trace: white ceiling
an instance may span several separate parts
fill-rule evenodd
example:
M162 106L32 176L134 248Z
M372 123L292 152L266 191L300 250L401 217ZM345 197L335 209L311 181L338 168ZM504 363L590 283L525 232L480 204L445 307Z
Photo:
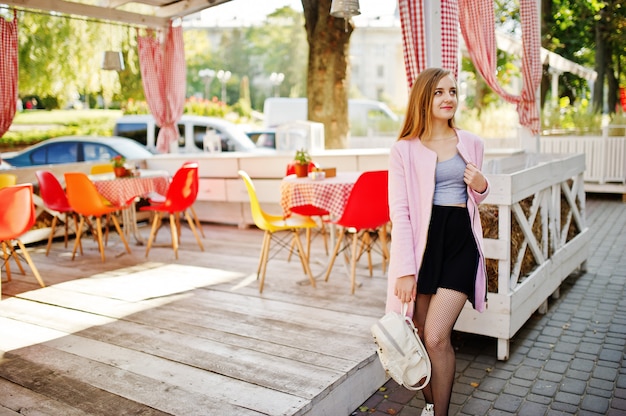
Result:
M135 26L145 26L155 28L162 28L168 26L170 21L178 17L183 17L220 4L225 3L232 0L87 0L80 2L65 0L0 0L0 4L4 4L21 9L54 12L70 15L85 17L100 20L119 22Z

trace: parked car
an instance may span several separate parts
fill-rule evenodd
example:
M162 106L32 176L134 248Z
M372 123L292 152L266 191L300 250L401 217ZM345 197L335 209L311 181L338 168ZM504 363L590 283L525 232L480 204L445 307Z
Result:
M276 129L267 128L263 130L250 130L245 132L256 145L258 147L264 147L274 149L276 148Z
M179 136L178 147L174 152L187 153L201 152L205 151L205 136L212 130L219 138L222 152L261 152L269 150L257 146L246 134L244 130L239 126L221 118L190 115L183 115L178 123ZM149 149L156 152L156 139L160 129L156 124L153 115L127 115L118 119L115 124L113 135L127 137L144 145Z
M49 139L29 147L21 151L1 154L3 161L15 167L21 167L41 165L81 162L107 161L118 155L122 155L129 162L136 160L143 160L154 156L147 148L127 138L121 137L95 136L64 136Z

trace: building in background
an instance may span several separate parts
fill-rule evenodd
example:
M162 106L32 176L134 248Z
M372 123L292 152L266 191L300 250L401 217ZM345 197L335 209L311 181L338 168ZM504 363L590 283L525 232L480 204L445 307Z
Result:
M362 18L358 19L350 41L350 60L351 66L350 81L353 98L363 98L385 102L396 111L401 111L405 108L408 97L408 93L402 46L402 37L398 12L396 7L395 14L373 18ZM196 14L185 19L184 27L196 29L206 29L210 45L220 45L222 37L225 33L239 28L262 23L262 21L238 19L223 21L211 21L203 20L201 14ZM266 80L252 79L250 85L262 85ZM267 89L272 87L268 84Z

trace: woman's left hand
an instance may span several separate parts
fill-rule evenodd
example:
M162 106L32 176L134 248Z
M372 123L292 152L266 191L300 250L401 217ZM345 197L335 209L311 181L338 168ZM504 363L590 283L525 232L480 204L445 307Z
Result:
M464 175L464 182L473 190L479 193L485 192L487 188L487 180L479 169L472 163L468 163L465 170Z

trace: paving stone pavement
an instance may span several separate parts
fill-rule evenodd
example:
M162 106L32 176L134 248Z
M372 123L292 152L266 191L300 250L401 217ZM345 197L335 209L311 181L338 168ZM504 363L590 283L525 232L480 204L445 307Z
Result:
M449 414L463 416L477 415L506 416L606 415L611 416L626 415L626 283L626 203L620 202L621 195L613 196L588 195L586 207L587 223L592 233L586 271L574 273L563 282L558 300L550 298L548 312L543 315L535 313L510 341L510 358L506 361L497 360L496 339L455 332L453 341L456 351L456 375ZM422 393L409 391L390 380L351 415L387 415L410 416L419 415L424 404Z

